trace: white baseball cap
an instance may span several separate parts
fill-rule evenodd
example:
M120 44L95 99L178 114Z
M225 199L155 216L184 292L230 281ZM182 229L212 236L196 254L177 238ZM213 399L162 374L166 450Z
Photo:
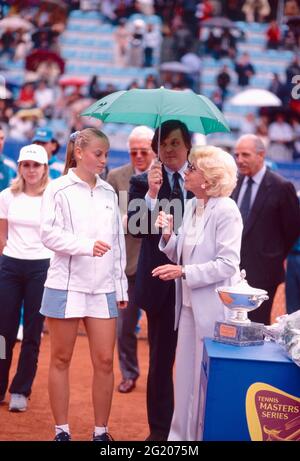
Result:
M48 157L47 152L44 147L36 144L32 144L30 145L24 146L20 151L18 160L17 163L28 160L36 162L42 164L48 164Z

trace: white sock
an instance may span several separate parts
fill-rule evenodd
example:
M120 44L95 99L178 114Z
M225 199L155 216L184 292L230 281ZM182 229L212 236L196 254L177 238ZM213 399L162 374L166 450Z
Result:
M98 435L102 435L104 433L108 432L108 428L105 426L99 427L95 426L94 430L94 434L97 436Z
M65 425L55 425L55 433L56 435L62 432L67 432L69 435L70 433L69 425L67 424L63 424Z

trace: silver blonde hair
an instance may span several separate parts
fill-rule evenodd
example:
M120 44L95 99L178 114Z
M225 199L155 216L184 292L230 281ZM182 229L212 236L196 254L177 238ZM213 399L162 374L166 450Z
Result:
M191 150L189 157L189 161L194 163L203 173L206 183L207 181L208 186L206 190L208 196L215 197L223 197L230 196L237 183L237 167L234 159L229 153L218 147L206 145L208 146L194 146Z

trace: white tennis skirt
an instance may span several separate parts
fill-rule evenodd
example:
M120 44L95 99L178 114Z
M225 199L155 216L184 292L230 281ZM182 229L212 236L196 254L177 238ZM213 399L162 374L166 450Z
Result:
M118 311L115 292L96 294L91 294L80 292L55 289L45 287L44 290L40 312L44 316L52 318L77 318L90 317L108 319L118 317Z

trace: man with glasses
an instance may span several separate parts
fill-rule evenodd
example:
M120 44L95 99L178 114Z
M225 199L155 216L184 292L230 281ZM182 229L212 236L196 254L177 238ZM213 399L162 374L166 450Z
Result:
M136 275L138 255L140 251L141 241L126 233L125 237L127 261L126 272L128 283L128 294L129 300L127 308L119 310L118 325L118 351L120 368L122 375L122 380L118 387L118 391L122 393L129 393L135 388L136 382L139 376L139 369L137 353L137 346L136 327L138 322L140 305L134 303L133 295ZM127 229L127 196L129 188L129 182L132 175L138 175L148 170L155 157L151 144L154 132L149 128L145 126L138 126L133 129L128 138L128 146L130 157L130 163L118 168L113 169L108 173L107 180L114 188L119 197L119 205L125 229Z
M284 261L299 235L300 223L300 215L299 204L295 189L292 183L268 169L265 163L265 147L262 141L256 135L248 134L240 137L237 141L235 148L235 157L240 176L232 197L237 203L240 209L244 225L241 248L241 269L245 269L248 283L253 287L263 289L268 291L269 300L263 302L259 308L249 313L249 317L252 321L259 322L269 325L271 320L271 309L278 285L283 282L285 278Z

